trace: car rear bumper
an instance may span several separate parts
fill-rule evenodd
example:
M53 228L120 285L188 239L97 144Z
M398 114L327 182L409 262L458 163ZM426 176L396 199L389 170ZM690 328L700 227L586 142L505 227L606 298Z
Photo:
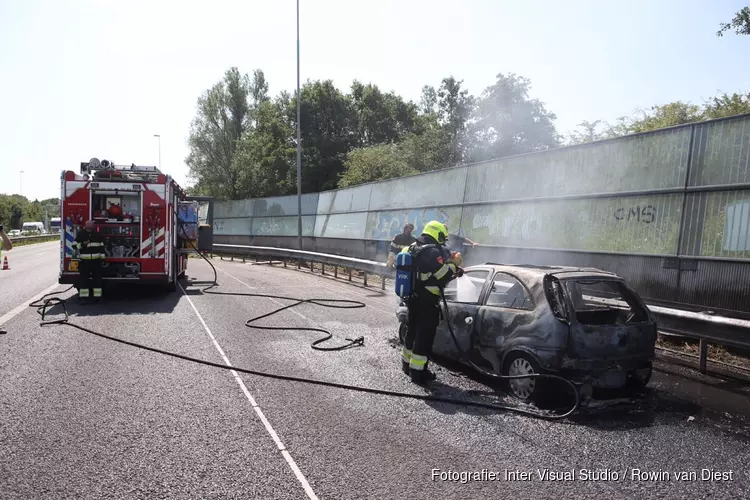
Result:
M560 371L562 375L574 382L589 384L595 388L618 389L623 387L627 384L628 376L632 371L651 367L653 355L645 354L615 359L577 359L563 358Z
M611 358L575 358L561 357L560 369L575 372L584 372L589 373L593 372L630 371L647 366L654 358L654 350L636 354L625 357Z

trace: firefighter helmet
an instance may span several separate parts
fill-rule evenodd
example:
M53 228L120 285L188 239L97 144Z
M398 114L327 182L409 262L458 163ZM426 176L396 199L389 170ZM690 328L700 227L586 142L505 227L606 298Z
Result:
M426 224L422 232L422 235L426 235L431 237L440 244L444 244L447 240L447 236L448 232L444 224L438 221L434 220Z

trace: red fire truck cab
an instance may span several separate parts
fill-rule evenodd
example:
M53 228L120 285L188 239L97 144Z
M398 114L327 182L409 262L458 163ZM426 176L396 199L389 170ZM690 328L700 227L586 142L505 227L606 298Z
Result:
M179 279L185 277L189 253L195 248L206 247L197 243L199 228L204 235L199 223L199 197L188 197L184 190L169 176L162 173L155 166L119 166L107 160L92 159L88 162L81 162L79 175L72 171L63 171L61 177L61 215L63 226L61 238L60 284L77 284L79 262L72 245L78 232L87 220L95 220L95 230L103 234L105 243L104 282L139 282L163 285L170 290L175 290ZM205 236L210 240L212 236L209 223Z

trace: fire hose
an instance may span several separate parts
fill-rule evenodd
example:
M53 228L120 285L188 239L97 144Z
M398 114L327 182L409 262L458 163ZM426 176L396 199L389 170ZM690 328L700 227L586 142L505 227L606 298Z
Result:
M217 363L125 340L102 333L70 321L65 299L52 296L64 293L75 287L71 286L65 290L47 294L28 306L36 308L42 319L40 326L62 325L71 327L101 338L151 352L221 369L268 378L387 396L465 406L469 406L505 412L509 411L541 419L556 420L565 419L577 411L580 405L580 394L577 388L571 381L556 375L538 373L508 376L493 374L468 361L476 370L493 378L504 379L518 379L543 377L561 379L573 387L575 396L575 403L571 409L561 414L553 414L511 406L466 399L394 391L271 373ZM245 322L245 326L256 329L279 331L312 331L328 335L312 343L311 347L316 350L327 351L342 350L357 346L364 346L364 337L347 339L350 343L335 347L321 347L317 345L330 339L334 336L329 331L319 328L281 327L255 325L255 322L303 304L311 304L323 307L345 309L366 307L365 303L357 301L341 299L303 299L267 294L239 292L225 292L211 290L219 285L217 270L211 261L190 242L191 246L211 267L214 275L213 282L199 291L206 294L290 300L294 302L265 314L251 318ZM48 309L59 304L63 310L62 318L47 320ZM459 347L449 320L449 328L454 341ZM184 223L178 219L184 231Z

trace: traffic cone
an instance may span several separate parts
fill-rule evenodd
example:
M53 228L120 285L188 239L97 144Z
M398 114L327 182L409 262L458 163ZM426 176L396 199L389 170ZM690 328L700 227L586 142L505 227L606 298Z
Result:
M3 263L3 265L2 270L10 270L7 257L8 256L4 256Z

